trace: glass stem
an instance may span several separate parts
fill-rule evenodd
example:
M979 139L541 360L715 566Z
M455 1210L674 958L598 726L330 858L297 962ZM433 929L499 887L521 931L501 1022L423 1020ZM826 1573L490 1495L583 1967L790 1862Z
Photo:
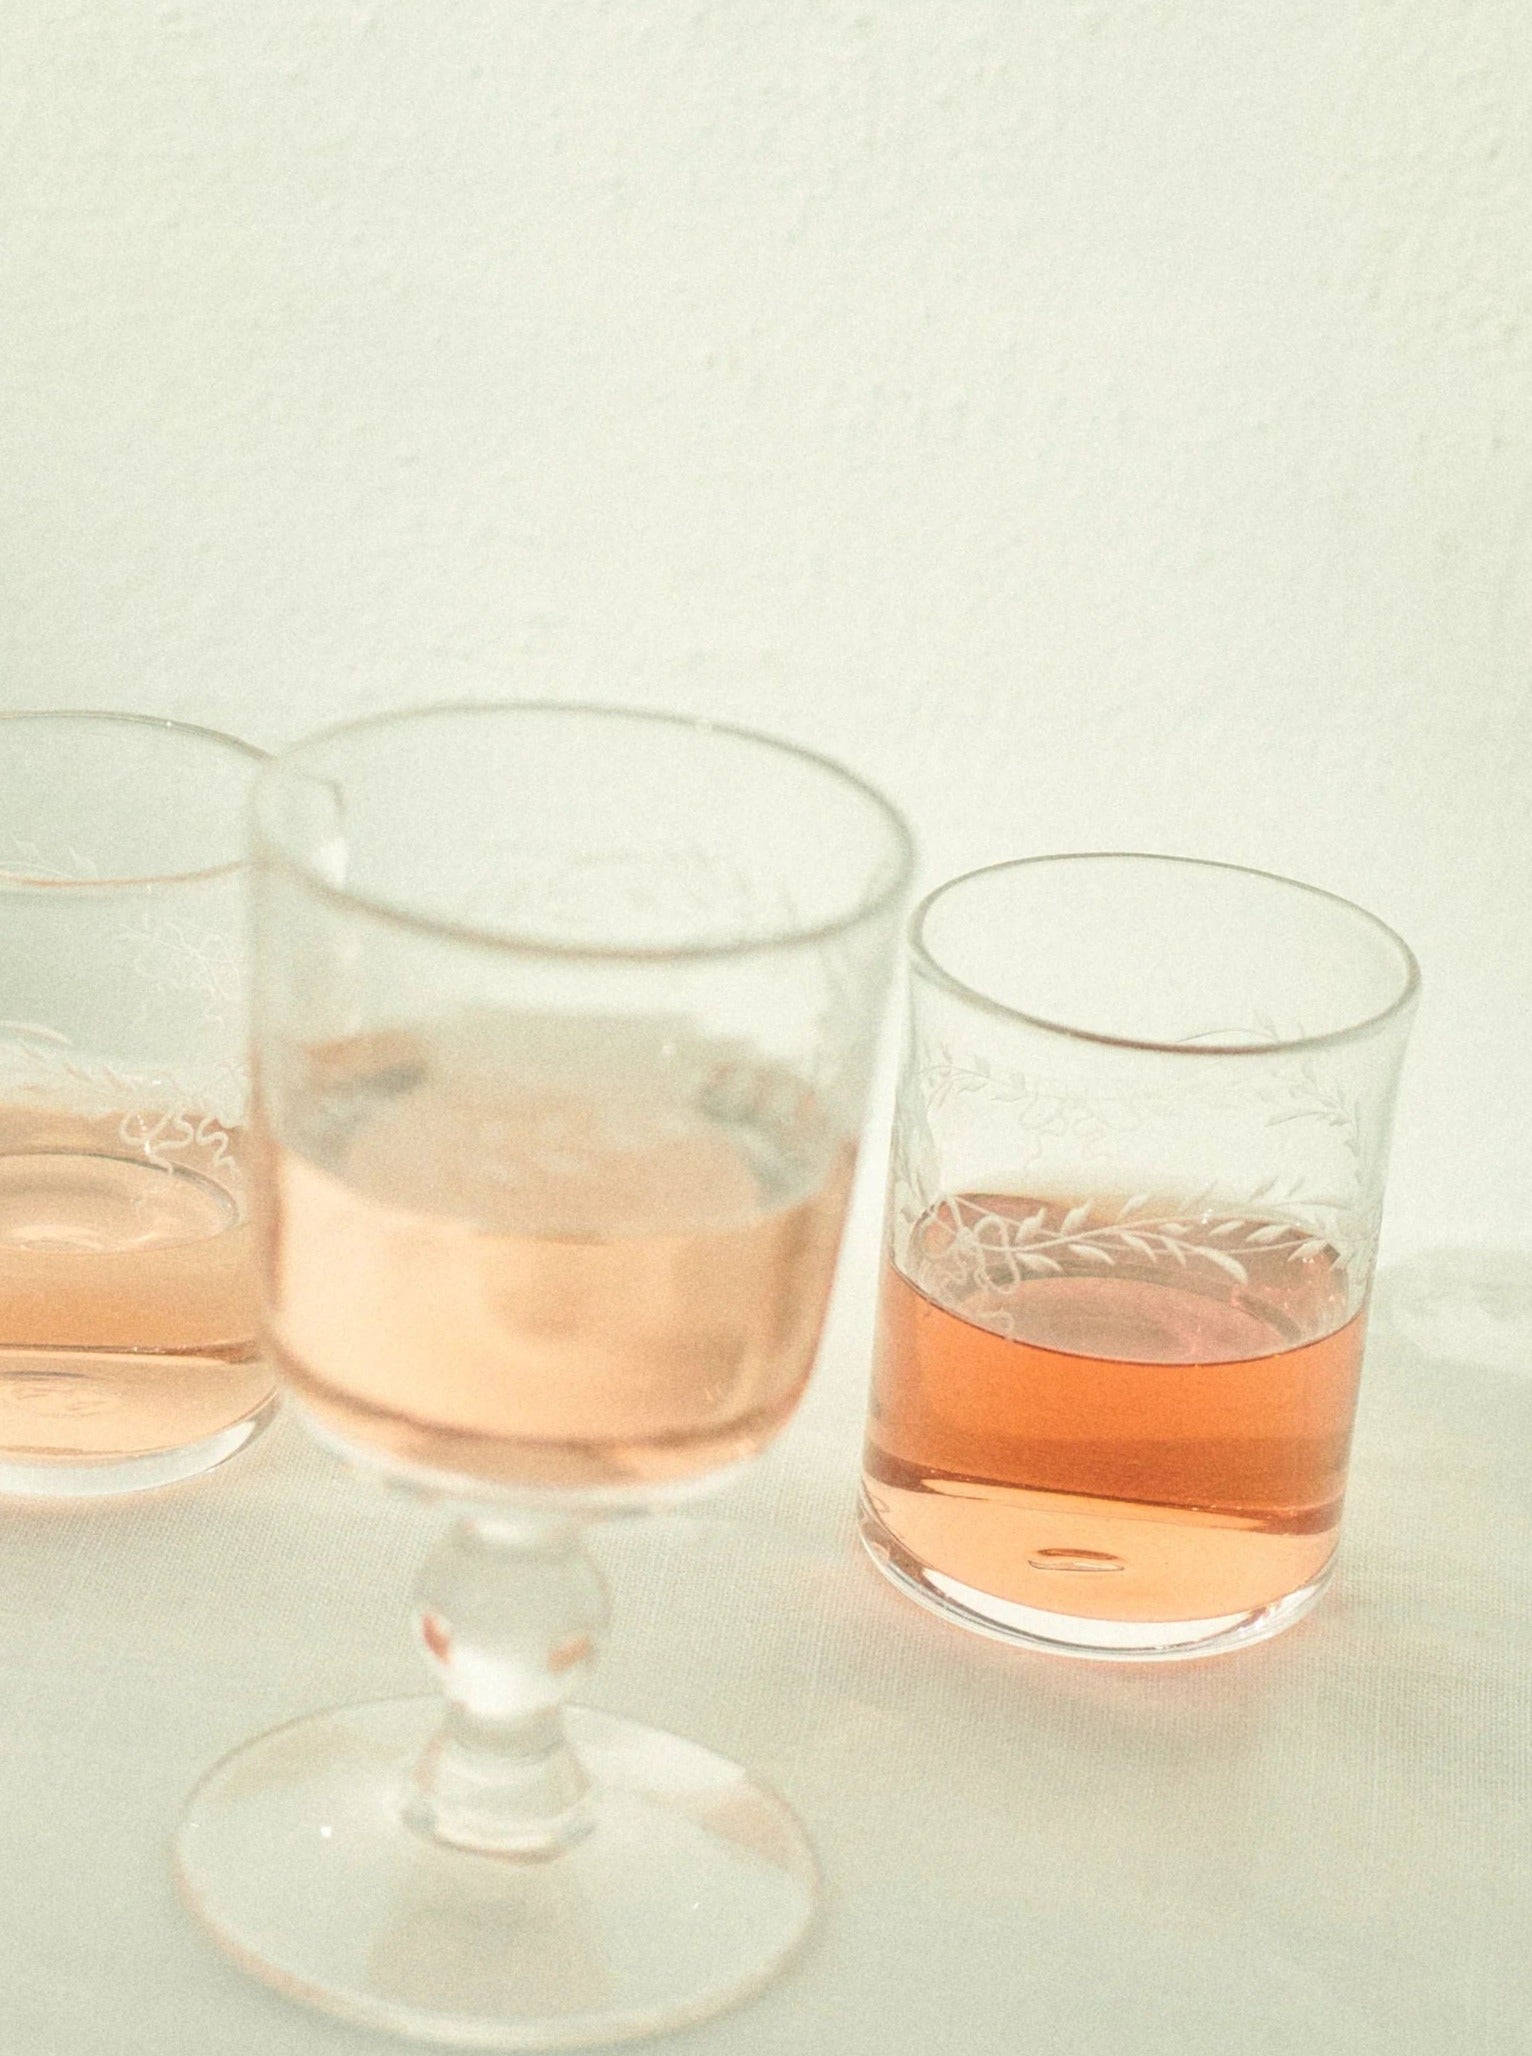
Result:
M448 1699L444 1723L417 1765L408 1811L412 1824L451 1846L529 1859L556 1855L589 1826L589 1781L565 1734L562 1706L593 1666L608 1614L605 1587L584 1549L578 1527L569 1520L469 1512L457 1519L422 1568L416 1590L418 1635Z

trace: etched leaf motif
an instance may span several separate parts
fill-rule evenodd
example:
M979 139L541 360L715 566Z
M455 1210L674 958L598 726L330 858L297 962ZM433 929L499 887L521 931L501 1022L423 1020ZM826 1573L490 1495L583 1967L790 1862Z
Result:
M1265 1097L1275 1110L1268 1114L1268 1126L1282 1126L1298 1121L1315 1121L1333 1130L1356 1167L1361 1168L1364 1152L1362 1111L1357 1103L1349 1097L1339 1079L1321 1072L1312 1058L1306 1058L1295 1067L1289 1067L1282 1081L1274 1081Z
M1223 1250L1210 1247L1199 1249L1196 1253L1207 1261L1212 1263L1243 1285L1249 1282L1248 1273L1243 1265L1235 1258Z
M141 1070L76 1047L67 1033L45 1024L9 1019L0 1022L0 1092L31 1107L44 1106L89 1119L115 1122L118 1142L127 1150L162 1169L174 1169L181 1154L197 1147L209 1169L234 1161L231 1133L247 1118L248 1084L241 1067L228 1059L184 1075Z
M1253 1213L1247 1207L1227 1218L1178 1203L1176 1216L1157 1217L1148 1198L1125 1221L1113 1203L1096 1200L1039 1203L958 1193L939 1200L927 1213L918 1253L928 1269L922 1283L1000 1333L1013 1333L1027 1283L1038 1278L1114 1270L1130 1259L1151 1271L1173 1265L1178 1272L1216 1271L1243 1287L1250 1285L1250 1263L1323 1255L1348 1261L1338 1229L1318 1234L1314 1208L1331 1209L1335 1203L1312 1201L1305 1208Z
M67 1048L71 1046L69 1037L58 1030L44 1024L7 1019L0 1021L0 1033L16 1036L24 1041L40 1041L58 1047Z

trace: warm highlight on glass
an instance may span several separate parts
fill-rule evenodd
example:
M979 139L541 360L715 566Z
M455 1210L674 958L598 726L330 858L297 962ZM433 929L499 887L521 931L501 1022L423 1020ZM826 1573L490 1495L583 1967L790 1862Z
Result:
M1391 930L1347 902L1290 881L1233 867L1156 856L1092 855L1021 860L957 879L926 899L911 923L911 1016L897 1114L863 1497L863 1539L900 1589L947 1618L1000 1638L1078 1655L1139 1659L1214 1653L1261 1639L1302 1616L1324 1589L1338 1537L1395 1093L1419 979L1411 953Z
M245 1202L246 1065L244 817L259 754L229 738L162 720L80 713L0 716L0 1430L0 1493L52 1496L115 1493L164 1484L211 1467L244 1445L271 1416L274 1381L258 1350L255 1269Z
M744 732L618 710L516 706L436 709L364 722L304 744L271 766L258 792L255 1040L260 1079L266 1333L294 1404L317 1438L365 1470L441 1502L456 1518L418 1586L417 1632L447 1696L351 1707L298 1722L252 1743L212 1771L190 1803L177 1852L190 1901L238 1961L294 1995L366 2024L463 2046L538 2048L620 2039L706 2016L763 1983L803 1933L815 1899L814 1860L784 1805L730 1762L670 1734L564 1703L593 1667L605 1596L578 1537L581 1521L666 1505L713 1488L750 1459L788 1418L809 1375L833 1273L875 1035L910 858L906 831L882 799L834 765Z

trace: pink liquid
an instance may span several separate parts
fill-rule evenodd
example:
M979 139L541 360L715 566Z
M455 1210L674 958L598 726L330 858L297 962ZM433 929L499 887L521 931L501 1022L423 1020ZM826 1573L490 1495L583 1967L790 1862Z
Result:
M1221 1214L1161 1223L1153 1206L1120 1223L1114 1212L998 1194L949 1197L912 1229L907 1274L890 1264L885 1273L865 1478L871 1538L907 1576L928 1584L932 1573L989 1596L1043 1611L1115 1621L1173 1622L1245 1613L1305 1587L1323 1571L1337 1540L1364 1331L1334 1249L1277 1219Z
M299 1401L342 1442L417 1467L510 1484L585 1488L672 1480L716 1469L752 1452L788 1418L811 1367L838 1247L852 1155L802 1086L731 1049L688 1040L669 1024L475 1017L428 1036L373 1036L313 1050L271 1163L270 1328L277 1355Z
M183 1448L238 1423L269 1399L273 1377L258 1355L254 1255L233 1168L238 1141L211 1121L157 1122L151 1117L80 1117L44 1108L0 1107L0 1457L30 1463L104 1462Z

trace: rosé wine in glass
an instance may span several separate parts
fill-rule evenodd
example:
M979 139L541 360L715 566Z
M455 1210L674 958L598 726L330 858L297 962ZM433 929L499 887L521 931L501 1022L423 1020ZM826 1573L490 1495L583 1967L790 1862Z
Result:
M1325 1590L1338 1544L1394 1101L1419 979L1412 953L1384 923L1332 895L1276 876L1198 860L1105 853L1021 859L955 878L930 895L910 921L911 1001L892 1149L881 1307L864 1464L861 1533L871 1558L905 1594L949 1621L1012 1643L1074 1656L1143 1661L1229 1652L1296 1622Z
M361 1472L442 1506L453 1518L416 1586L416 1633L445 1696L339 1708L257 1738L210 1772L187 1806L176 1851L182 1890L224 1948L280 1988L365 2025L462 2046L538 2048L617 2040L697 2021L759 1988L803 1937L817 1897L814 1857L788 1808L738 1766L686 1739L570 1701L593 1666L606 1619L605 1592L579 1538L583 1523L687 1504L725 1481L787 1423L812 1367L834 1268L911 846L888 803L837 765L744 731L626 710L535 705L427 708L336 729L276 759L257 794L255 1007L263 1290L268 1341L301 1420Z
M214 732L149 718L82 713L0 715L0 1293L0 1494L42 1497L114 1494L167 1484L213 1467L245 1446L275 1414L274 1376L261 1355L253 1232L247 1214L248 1116L245 810L261 754Z
M1365 1319L1352 1311L1336 1251L1280 1220L1232 1216L1186 1224L1146 1207L1117 1224L1110 1206L1070 1244L1057 1231L1074 1209L1021 1196L961 1195L942 1201L911 1236L913 1276L886 1266L865 1473L868 1505L891 1549L963 1586L1046 1611L1067 1579L1075 1614L1113 1620L1207 1619L1253 1612L1318 1579L1337 1545ZM1028 1272L998 1240L972 1264L958 1258L951 1223L1039 1224L1027 1245L1058 1268Z
M270 1341L294 1398L323 1435L397 1463L506 1486L577 1489L669 1482L714 1472L748 1458L790 1415L808 1375L830 1286L852 1167L852 1145L791 1076L751 1062L738 1049L690 1039L673 1024L480 1015L386 1038L364 1036L310 1052L312 1096L271 1158Z

